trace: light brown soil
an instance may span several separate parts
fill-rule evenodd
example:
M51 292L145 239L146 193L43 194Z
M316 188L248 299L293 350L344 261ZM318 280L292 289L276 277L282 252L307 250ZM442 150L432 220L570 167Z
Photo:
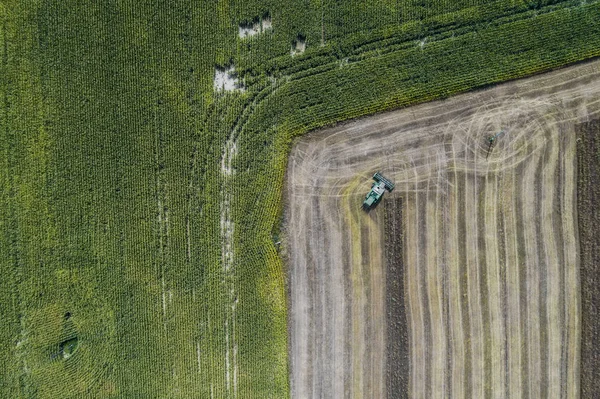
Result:
M579 397L580 314L579 267L576 210L575 125L600 114L600 61L595 61L465 95L347 123L303 137L293 148L288 167L286 230L289 264L290 303L289 330L292 398L384 398L387 394L386 376L395 365L386 362L387 332L384 244L384 203L367 215L359 208L375 170L396 182L396 189L386 198L403 197L403 237L404 297L409 335L408 396L417 398L468 397ZM501 130L505 130L487 159L487 138Z

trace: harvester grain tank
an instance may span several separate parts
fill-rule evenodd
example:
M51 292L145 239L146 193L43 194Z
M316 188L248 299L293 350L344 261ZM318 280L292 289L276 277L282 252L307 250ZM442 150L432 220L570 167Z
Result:
M378 172L373 175L373 179L376 181L372 185L371 189L366 196L362 206L364 210L368 211L373 208L378 204L382 197L386 189L391 192L395 186L391 181L387 179Z

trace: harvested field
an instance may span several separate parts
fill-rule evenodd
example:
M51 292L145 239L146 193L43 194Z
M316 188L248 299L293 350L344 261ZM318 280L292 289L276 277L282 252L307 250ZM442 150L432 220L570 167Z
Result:
M600 110L600 62L595 61L473 93L352 122L306 136L297 142L289 158L286 225L289 262L290 306L289 327L292 398L351 397L380 398L396 394L386 391L399 383L388 379L407 365L385 361L403 354L387 354L387 348L402 351L401 345L386 342L391 330L387 320L386 265L400 261L404 270L404 302L408 327L408 396L418 398L455 397L579 397L581 315L576 197L576 124L598 117ZM393 198L402 198L400 217L403 228L401 260L384 258L393 252L386 248L386 210ZM364 214L359 206L370 185L372 173L379 170L397 185L376 210ZM504 129L488 157L488 137Z

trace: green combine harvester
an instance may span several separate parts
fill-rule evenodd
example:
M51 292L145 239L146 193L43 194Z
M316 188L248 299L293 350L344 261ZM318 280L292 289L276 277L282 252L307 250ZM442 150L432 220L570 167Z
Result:
M505 133L505 131L503 130L489 138L488 139L488 143L489 143L486 159L487 160L495 144L497 138L501 135Z
M362 206L365 211L368 211L373 208L378 204L382 197L386 189L391 192L394 189L395 185L378 172L373 175L373 179L376 181L372 185L371 189L366 196Z

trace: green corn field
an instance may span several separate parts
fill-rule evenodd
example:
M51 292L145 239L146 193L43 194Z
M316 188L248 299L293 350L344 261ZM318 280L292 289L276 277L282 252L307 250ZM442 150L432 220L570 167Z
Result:
M288 151L295 136L344 120L439 98L552 69L600 55L600 1L544 0L397 0L294 1L272 0L73 1L9 0L0 3L0 313L0 398L289 398L285 267L278 238L283 209L282 196ZM233 67L234 89L215 85L216 75ZM260 26L243 38L239 32L247 26Z

